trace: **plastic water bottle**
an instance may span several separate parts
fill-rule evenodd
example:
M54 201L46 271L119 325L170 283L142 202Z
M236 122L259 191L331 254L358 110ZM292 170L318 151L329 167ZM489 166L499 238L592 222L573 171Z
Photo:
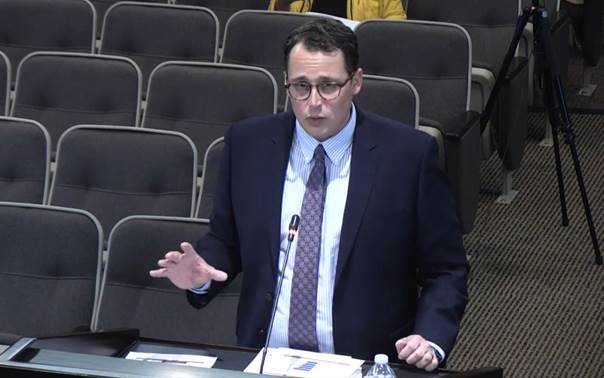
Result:
M374 362L373 366L369 369L364 377L367 378L396 378L397 376L389 366L388 363L389 362L387 354L377 354L374 358Z

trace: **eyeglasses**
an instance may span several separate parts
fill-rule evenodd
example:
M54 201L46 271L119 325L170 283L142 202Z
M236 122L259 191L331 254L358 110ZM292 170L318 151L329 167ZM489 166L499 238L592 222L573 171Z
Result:
M312 88L315 87L321 98L328 101L333 100L339 96L342 88L353 78L350 75L344 82L340 83L329 81L321 82L317 84L312 84L306 81L298 81L291 83L287 83L285 86L291 98L300 101L304 101L308 99L312 92Z

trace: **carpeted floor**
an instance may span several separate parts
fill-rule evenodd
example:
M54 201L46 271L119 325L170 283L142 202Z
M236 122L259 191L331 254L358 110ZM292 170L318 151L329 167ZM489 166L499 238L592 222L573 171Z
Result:
M482 190L475 230L464 239L471 263L470 298L457 346L450 357L449 367L463 369L485 366L504 367L505 377L604 377L604 355L601 350L604 341L604 267L596 265L569 149L564 143L561 150L570 220L570 227L561 227L553 149L539 146L544 120L541 114L533 113L530 117L529 137L523 165L515 175L515 187L521 192L511 205L501 205L494 203L501 186L500 164L496 155L482 165ZM595 224L601 246L604 251L604 115L572 115L579 153Z

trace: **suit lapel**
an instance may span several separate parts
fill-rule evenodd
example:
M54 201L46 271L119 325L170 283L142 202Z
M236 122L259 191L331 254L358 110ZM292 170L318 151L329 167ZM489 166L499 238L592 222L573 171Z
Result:
M273 273L276 277L280 243L281 211L285 176L289 157L292 140L295 121L293 114L289 113L280 118L274 125L268 142L267 169L266 173L261 175L265 181L266 189L266 193L272 202L272 206L267 209L267 227L271 265Z
M336 286L353 248L357 234L367 203L373 184L373 180L377 166L376 139L362 112L357 107L357 123L352 148L350 174L347 199L344 212L339 251L336 272L335 284Z

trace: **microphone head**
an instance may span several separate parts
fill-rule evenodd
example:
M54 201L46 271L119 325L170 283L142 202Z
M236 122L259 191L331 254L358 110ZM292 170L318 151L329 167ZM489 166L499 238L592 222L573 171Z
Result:
M294 214L291 218L288 231L288 241L293 241L293 240L296 235L298 231L300 221L300 217L296 214Z

